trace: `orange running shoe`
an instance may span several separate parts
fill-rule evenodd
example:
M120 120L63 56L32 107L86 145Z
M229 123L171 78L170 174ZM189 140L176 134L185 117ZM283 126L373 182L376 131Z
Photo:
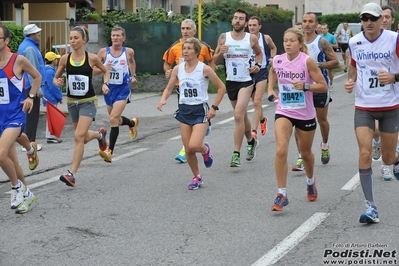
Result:
M283 207L287 206L289 203L287 196L284 197L283 194L279 193L278 193L273 205L272 204L271 211L282 211L283 209Z
M318 196L318 192L316 187L315 182L311 185L307 185L307 197L308 201L316 201Z
M260 123L260 131L262 135L265 135L267 132L267 124L268 118L264 116L263 119L265 121L261 122Z
M31 146L35 149L34 150L33 154L27 154L29 166L30 171L31 170L35 170L39 164L39 158L37 153L38 149L38 146L36 142L31 142Z
M101 127L98 132L100 133L101 137L102 138L98 139L99 144L99 148L101 151L105 151L107 149L108 145L106 139L106 135L107 131L105 127Z

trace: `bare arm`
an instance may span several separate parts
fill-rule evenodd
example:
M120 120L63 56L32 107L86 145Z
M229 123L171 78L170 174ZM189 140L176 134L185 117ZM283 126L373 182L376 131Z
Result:
M328 91L328 87L324 78L321 72L313 59L309 57L306 62L310 77L315 81L315 84L310 84L309 89L310 91L318 93L324 93Z
M265 37L266 42L270 49L270 56L272 57L276 56L277 52L277 48L275 44L269 35L264 35Z
M174 87L178 80L177 73L178 75L178 66L175 66L172 71L171 76L166 87L163 92L162 97L160 101L157 106L158 111L162 111L162 106L166 104L167 99L168 99L172 92Z
M62 77L62 75L66 67L66 62L68 57L67 53L66 55L63 55L60 59L56 73L53 79L53 83L54 85L59 87L63 85L64 84L64 80Z
M269 72L268 81L268 99L272 101L273 101L278 98L278 97L275 91L274 90L274 86L277 80L277 77L273 67L272 66ZM269 98L270 97L272 98Z
M98 54L97 54L100 59L102 63L105 63L106 50L107 49L103 48L99 50ZM93 75L98 75L102 73L102 71L98 68L93 66Z
M320 47L326 56L328 60L327 62L322 62L319 64L321 68L330 69L334 69L339 67L339 61L331 45L326 39L322 38L320 40Z
M213 55L212 60L215 64L219 63L222 59L223 58L223 54L228 51L228 47L225 45L226 39L226 33L221 33L218 39L218 44L215 50L215 54Z
M22 77L22 76L24 72L28 73L29 75L32 79L31 84L31 88L30 93L36 95L38 90L41 85L42 76L41 75L37 69L32 65L28 59L22 56L17 56L17 58L14 69L20 75L17 75ZM25 111L31 112L33 105L33 101L31 98L27 97L22 103L23 105L22 109L25 113Z
M130 80L133 84L137 83L136 74L136 63L134 57L134 50L131 48L126 48L128 60L130 75L131 75Z

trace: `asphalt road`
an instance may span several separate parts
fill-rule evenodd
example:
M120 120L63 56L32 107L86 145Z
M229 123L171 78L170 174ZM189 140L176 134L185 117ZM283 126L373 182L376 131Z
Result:
M275 147L273 124L275 105L264 96L264 113L269 117L268 134L259 137L260 143L256 157L251 163L243 159L241 168L229 168L233 145L233 112L226 95L212 124L212 132L206 139L211 145L215 160L212 168L206 169L199 154L200 169L204 179L204 185L196 191L189 191L187 187L191 180L191 173L187 164L181 164L173 159L181 147L178 125L172 115L177 105L174 95L161 113L155 108L161 96L154 94L133 94L133 101L124 112L127 117L138 116L140 120L138 137L130 141L127 128L121 128L112 164L105 163L98 155L97 142L87 144L84 159L77 175L77 187L71 188L58 180L59 175L65 172L71 163L73 143L73 131L69 123L65 128L61 144L52 145L44 143L44 123L42 119L38 141L43 143L38 170L28 171L25 154L18 149L18 153L30 187L38 198L27 214L17 215L10 208L10 183L0 183L0 265L179 265L332 265L331 259L342 260L341 265L398 265L397 256L399 228L398 224L399 212L396 200L398 181L382 181L379 175L380 162L373 162L375 177L375 195L381 222L372 226L358 223L359 216L365 210L364 199L358 180L358 150L353 128L354 96L343 89L344 76L335 80L329 112L331 162L326 165L321 165L319 145L321 138L317 129L313 149L316 160L315 173L319 195L317 202L307 202L306 196L305 173L289 171L287 188L290 204L281 212L270 212L277 190L274 168ZM106 109L101 103L93 129L108 124ZM297 152L292 138L290 145L289 164L296 162ZM245 154L244 142L241 152Z

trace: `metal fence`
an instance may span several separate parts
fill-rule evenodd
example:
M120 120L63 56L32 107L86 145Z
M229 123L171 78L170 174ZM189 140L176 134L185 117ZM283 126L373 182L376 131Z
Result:
M57 53L62 54L69 52L69 35L70 29L69 24L69 20L28 20L23 23L24 27L29 24L35 24L42 29L41 35L40 46L41 51L43 55L49 51L53 51ZM4 22L8 22L15 23L15 21L1 21Z

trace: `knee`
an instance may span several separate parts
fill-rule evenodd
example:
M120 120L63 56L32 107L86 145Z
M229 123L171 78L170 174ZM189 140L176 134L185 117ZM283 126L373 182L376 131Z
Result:
M75 144L76 143L84 143L85 141L85 137L84 135L76 134L75 132L74 137Z
M382 160L386 165L390 165L396 163L396 152L392 152L394 153L384 154L383 152L382 156Z
M288 147L277 147L276 150L276 159L281 160L286 160L286 159L288 155Z
M365 163L366 162L370 161L371 159L371 151L365 149L361 149L360 152L359 157L360 161Z
M244 121L244 119L245 115L237 112L235 112L234 115L234 119L236 123L240 123Z
M313 154L311 150L306 150L308 149L304 150L303 149L299 152L301 152L301 156L304 161L308 161L312 159L313 158Z
M109 120L111 126L119 126L120 124L120 117L115 117L117 116L110 115Z

